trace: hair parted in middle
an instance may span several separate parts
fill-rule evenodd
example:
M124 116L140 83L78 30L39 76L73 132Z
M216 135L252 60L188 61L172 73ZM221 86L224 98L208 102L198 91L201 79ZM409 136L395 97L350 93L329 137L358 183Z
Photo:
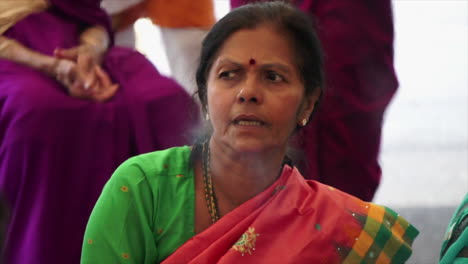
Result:
M203 41L199 63L196 74L197 92L204 112L207 113L207 83L208 75L219 51L227 39L236 32L243 29L254 29L259 26L268 25L282 34L289 40L295 53L295 61L305 88L305 95L311 95L316 89L320 89L322 94L324 87L323 58L321 46L311 18L295 7L283 1L275 1L273 2L260 2L243 6L233 10L215 24Z

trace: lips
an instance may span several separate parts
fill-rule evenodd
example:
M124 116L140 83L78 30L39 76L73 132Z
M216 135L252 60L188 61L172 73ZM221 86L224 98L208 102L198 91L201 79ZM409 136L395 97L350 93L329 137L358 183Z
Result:
M260 118L254 115L248 114L244 114L236 117L233 121L233 122L235 125L246 126L261 126L265 125L265 122Z

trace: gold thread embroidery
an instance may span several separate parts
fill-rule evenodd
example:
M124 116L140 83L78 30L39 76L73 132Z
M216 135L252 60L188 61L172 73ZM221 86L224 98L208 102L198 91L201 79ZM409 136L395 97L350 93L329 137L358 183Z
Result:
M239 239L232 247L232 249L236 250L242 254L242 256L247 253L251 255L255 248L257 237L261 235L255 232L255 228L251 227L248 228L248 229Z

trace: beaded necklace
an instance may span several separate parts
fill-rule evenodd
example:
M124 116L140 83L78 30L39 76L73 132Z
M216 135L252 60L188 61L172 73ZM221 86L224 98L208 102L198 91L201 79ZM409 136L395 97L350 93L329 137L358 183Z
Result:
M202 155L202 163L203 175L204 187L205 197L209 213L211 217L212 223L215 223L220 218L218 209L217 200L214 191L212 177L210 170L210 158L209 139L203 144Z
M209 139L203 143L202 150L202 165L203 173L204 189L205 197L208 209L212 222L213 223L219 220L220 217L219 212L217 200L214 190L213 185L212 176L210 170L210 156ZM282 164L282 169L285 163L289 165L292 166L291 160L286 156Z

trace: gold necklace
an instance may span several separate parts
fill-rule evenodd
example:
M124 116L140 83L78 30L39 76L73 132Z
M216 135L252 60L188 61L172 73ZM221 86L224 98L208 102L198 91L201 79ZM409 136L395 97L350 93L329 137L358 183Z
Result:
M210 158L209 139L203 144L202 155L202 165L203 173L204 187L205 197L207 204L208 209L212 222L215 223L220 218L218 209L217 200L214 191L212 177L210 170Z

